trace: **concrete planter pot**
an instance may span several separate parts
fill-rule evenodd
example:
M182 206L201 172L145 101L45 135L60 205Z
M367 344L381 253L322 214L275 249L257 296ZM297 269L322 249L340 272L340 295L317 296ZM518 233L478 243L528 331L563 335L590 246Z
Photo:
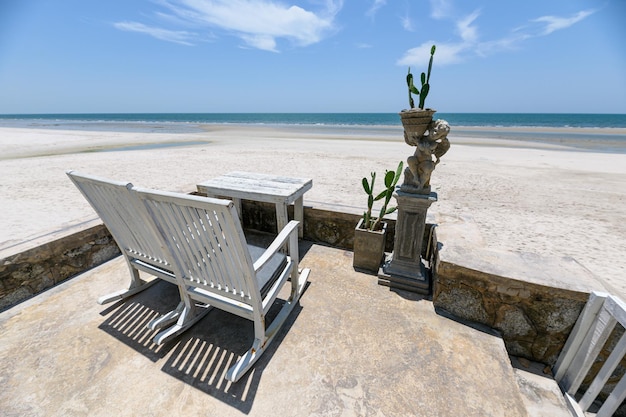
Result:
M387 222L382 222L382 229L375 231L366 230L363 226L363 220L362 217L355 229L353 267L358 270L377 273L381 264L384 255L387 227Z

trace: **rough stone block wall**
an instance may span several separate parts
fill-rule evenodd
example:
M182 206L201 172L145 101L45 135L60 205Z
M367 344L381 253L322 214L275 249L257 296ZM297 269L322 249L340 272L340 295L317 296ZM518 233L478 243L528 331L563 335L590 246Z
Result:
M325 244L342 249L352 250L354 241L354 230L361 216L353 214L304 207L304 239L312 242ZM276 233L276 219L274 206L268 203L248 201L242 201L242 209L245 214L243 221L244 228L271 233ZM388 223L386 248L387 252L392 252L395 227L395 220L389 219ZM293 219L293 206L288 206L289 219Z
M57 239L22 252L0 259L0 310L26 299L71 277L107 261L120 254L119 249L107 230L102 224L62 238Z
M530 283L488 274L445 262L440 262L436 271L433 299L436 308L442 309L463 320L484 325L499 331L510 354L553 366L588 298L588 294Z

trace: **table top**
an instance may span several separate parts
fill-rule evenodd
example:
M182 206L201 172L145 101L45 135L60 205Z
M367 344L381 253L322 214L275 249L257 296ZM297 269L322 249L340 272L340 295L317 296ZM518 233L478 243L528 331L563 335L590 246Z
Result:
M312 188L312 180L308 179L237 171L228 173L218 177L207 180L197 185L198 191L214 196L220 196L269 202L290 204L302 196L307 191Z

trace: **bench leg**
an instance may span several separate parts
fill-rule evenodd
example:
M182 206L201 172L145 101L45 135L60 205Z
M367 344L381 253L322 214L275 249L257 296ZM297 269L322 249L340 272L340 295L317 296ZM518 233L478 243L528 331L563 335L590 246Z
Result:
M170 327L162 331L155 336L153 340L157 345L161 345L182 333L188 329L207 314L213 307L209 306L199 307L193 306L189 309L182 301L183 308L176 323Z
M149 322L147 327L151 330L159 329L167 326L177 321L184 309L184 303L181 301L174 310L171 311Z
M291 295L278 314L265 330L265 320L255 320L255 339L252 346L227 372L226 379L234 383L238 381L256 362L265 351L281 328L299 300L300 296L304 290L310 273L310 269L304 269L296 279L292 279L292 288Z
M100 305L106 304L115 301L121 300L127 298L144 290L155 284L158 280L156 277L149 281L145 281L141 279L139 275L139 271L130 265L129 264L129 268L131 273L131 281L128 289L121 290L99 297L97 301Z

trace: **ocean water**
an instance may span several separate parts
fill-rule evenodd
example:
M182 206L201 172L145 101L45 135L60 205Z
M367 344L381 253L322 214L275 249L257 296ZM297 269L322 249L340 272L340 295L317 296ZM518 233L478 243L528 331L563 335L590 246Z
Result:
M201 132L202 126L219 125L254 125L272 127L287 127L299 130L365 136L374 136L394 134L401 135L400 116L396 113L121 113L117 114L36 114L0 115L0 127L23 127L76 130L119 131L141 131L167 133ZM452 127L449 137L460 136L548 143L573 147L581 150L626 153L626 114L552 114L502 113L436 113L434 118L445 119Z
M397 113L122 113L112 114L34 114L0 115L0 124L12 121L18 121L44 124L70 122L95 123L121 123L125 122L148 123L224 124L296 125L363 126L400 126L400 120ZM626 128L626 114L541 114L519 113L436 113L435 117L447 120L451 125L473 127L483 126L488 127L537 127L560 128Z

